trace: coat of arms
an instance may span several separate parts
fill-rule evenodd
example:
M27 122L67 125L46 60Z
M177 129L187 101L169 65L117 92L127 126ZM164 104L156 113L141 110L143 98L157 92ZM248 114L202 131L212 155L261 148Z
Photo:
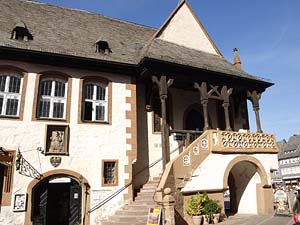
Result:
M61 157L59 157L55 156L57 157L52 157L50 158L50 162L52 166L57 167L61 164Z

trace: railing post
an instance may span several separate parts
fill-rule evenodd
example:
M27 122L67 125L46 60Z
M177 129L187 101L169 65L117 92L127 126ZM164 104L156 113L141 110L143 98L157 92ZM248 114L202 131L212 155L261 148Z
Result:
M164 190L163 205L164 209L164 213L165 225L175 225L175 212L174 207L175 203L175 199L171 194L172 192L170 188L165 188Z

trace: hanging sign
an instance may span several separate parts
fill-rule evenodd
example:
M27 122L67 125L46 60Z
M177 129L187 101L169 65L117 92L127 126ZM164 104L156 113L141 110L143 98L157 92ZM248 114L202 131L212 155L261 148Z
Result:
M147 225L161 225L161 220L162 212L162 208L149 208L148 214Z

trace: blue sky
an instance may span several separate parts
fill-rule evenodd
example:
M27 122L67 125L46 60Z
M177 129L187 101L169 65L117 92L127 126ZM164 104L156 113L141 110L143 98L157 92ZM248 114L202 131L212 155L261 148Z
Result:
M261 121L264 132L276 134L278 140L287 139L294 134L300 134L300 103L298 99L300 95L300 23L300 1L294 0L253 0L249 1L233 0L222 1L218 0L189 0L190 5L226 59L232 62L233 58L232 48L237 47L242 61L243 70L252 74L271 80L275 85L263 93L260 106L261 110ZM159 28L179 2L178 0L77 0L38 0L47 3L99 13L107 16L153 27ZM251 130L256 130L253 109L249 107Z

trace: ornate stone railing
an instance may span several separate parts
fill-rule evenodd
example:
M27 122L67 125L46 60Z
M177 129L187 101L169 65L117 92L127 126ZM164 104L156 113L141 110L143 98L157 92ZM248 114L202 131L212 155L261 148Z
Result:
M237 132L229 131L211 130L207 138L211 140L211 141L207 143L210 143L211 145L207 147L213 152L232 153L277 153L278 149L276 143L275 135L271 134L257 133L250 133L249 131L245 131Z

